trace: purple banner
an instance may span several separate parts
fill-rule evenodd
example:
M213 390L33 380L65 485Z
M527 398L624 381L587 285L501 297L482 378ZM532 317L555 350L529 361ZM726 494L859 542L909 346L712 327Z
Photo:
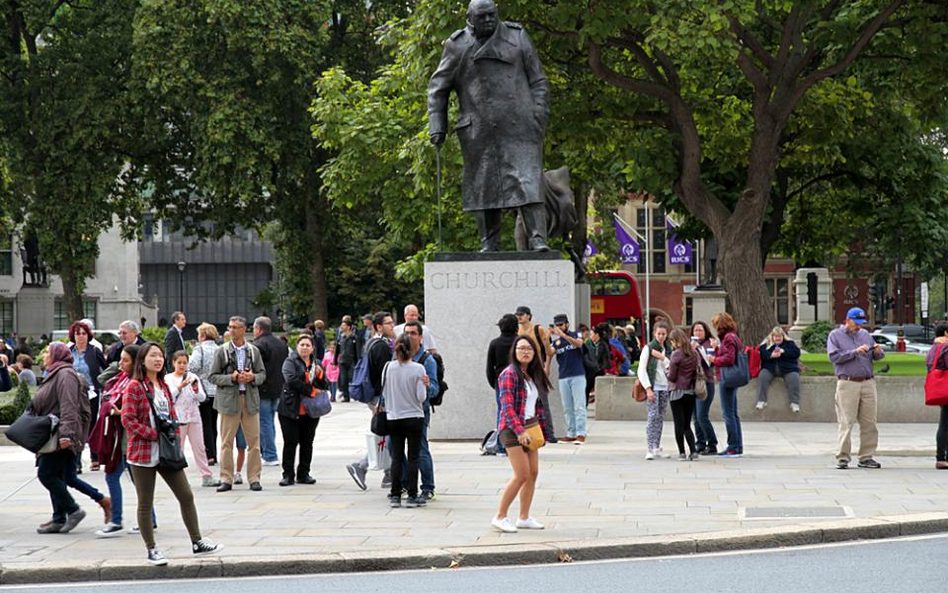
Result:
M584 262L593 256L598 254L599 252L595 245L593 244L591 240L588 240L585 248L583 256Z
M679 241L674 231L675 227L670 221L666 221L666 225L668 234L667 246L669 261L670 265L689 265L693 263L693 247L691 243L686 241Z
M638 242L632 237L628 233L620 224L618 220L614 218L614 223L616 235L619 246L620 261L624 264L639 264L640 247Z

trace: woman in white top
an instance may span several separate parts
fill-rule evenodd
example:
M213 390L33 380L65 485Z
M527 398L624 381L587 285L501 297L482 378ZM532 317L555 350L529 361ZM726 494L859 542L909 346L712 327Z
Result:
M179 423L183 446L185 438L189 441L194 458L202 477L202 487L217 487L221 483L214 478L209 466L204 443L204 433L199 404L207 399L202 382L196 374L188 371L188 356L185 351L174 352L172 360L174 372L165 375L164 380L168 387L172 397Z
M646 460L651 460L657 457L666 458L670 456L662 450L660 444L663 428L664 418L669 401L669 388L665 372L669 366L672 349L667 339L669 327L665 321L654 323L653 338L642 351L637 372L637 376L647 393L647 418L646 431L647 447Z
M392 483L389 499L391 508L401 507L403 463L405 446L407 440L408 475L406 507L412 508L426 506L426 500L418 494L418 466L424 423L423 404L427 398L426 373L422 365L412 360L412 344L409 335L404 333L396 339L395 360L385 364L382 380L382 396L387 417L391 443L392 463L391 471Z

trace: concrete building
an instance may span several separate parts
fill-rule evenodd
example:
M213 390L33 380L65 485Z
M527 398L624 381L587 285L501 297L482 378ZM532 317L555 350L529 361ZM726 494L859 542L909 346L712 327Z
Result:
M64 308L62 283L55 275L40 279L24 272L27 253L22 237L14 236L0 237L0 335L8 335L14 332L34 339L54 331L68 328L69 322ZM116 329L121 321L131 318L153 326L157 319L155 305L144 300L139 289L139 257L137 244L122 241L117 224L98 238L100 254L95 263L95 276L87 280L84 298L85 317L92 319L98 329Z

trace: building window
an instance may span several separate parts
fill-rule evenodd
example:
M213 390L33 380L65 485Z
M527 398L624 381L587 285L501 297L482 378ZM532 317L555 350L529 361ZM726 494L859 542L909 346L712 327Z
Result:
M769 295L773 303L774 312L776 316L778 324L783 325L789 325L791 322L791 309L790 302L791 298L790 283L790 278L767 278L765 281Z
M54 306L54 330L68 330L72 320L68 318L65 305L62 300L56 300ZM97 301L93 300L83 300L83 307L84 311L83 318L93 321L93 325L97 325Z
M0 301L0 335L9 336L14 330L13 326L14 316L14 302L9 300L7 301Z
M666 216L664 208L659 207L649 208L641 207L636 210L636 229L640 235L646 236L646 212L650 210L652 214L651 229L651 252L652 262L650 273L663 275L666 271ZM645 261L646 253L645 245L640 240L640 261L636 270L643 275L646 271Z
M5 235L0 237L0 276L12 276L13 272L12 257L13 253L12 246L13 243L11 235Z
M693 297L685 297L685 324L689 329L694 323L694 318ZM690 331L687 332L690 334Z

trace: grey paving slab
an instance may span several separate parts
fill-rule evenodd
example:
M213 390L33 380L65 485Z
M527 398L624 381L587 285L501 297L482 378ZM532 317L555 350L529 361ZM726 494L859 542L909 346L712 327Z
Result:
M556 444L543 449L533 514L548 526L542 531L501 534L490 531L489 522L511 470L505 458L479 456L474 442L433 442L431 447L436 466L437 498L424 509L389 509L379 484L382 474L370 472L367 493L356 488L344 466L361 456L369 416L364 406L338 404L317 430L313 471L317 485L279 488L280 467L263 468L263 492L253 493L241 488L226 494L199 487L199 476L192 468L190 475L204 533L225 544L224 559L282 555L351 553L515 544L537 544L721 531L737 531L794 525L793 520L743 521L739 512L742 507L848 507L857 519L948 510L948 473L933 470L934 425L881 425L879 457L884 470L834 469L835 424L744 424L745 456L741 459L702 458L694 463L674 459L646 461L643 422L591 422L587 445ZM35 526L49 518L49 495L36 481L31 455L16 447L0 447L0 563L5 567L45 565L67 558L72 562L141 561L144 547L135 534L104 541L93 537L103 518L90 500L76 497L90 515L71 535L36 535ZM161 483L155 496L159 525L157 540L170 556L188 557L188 543L175 500ZM126 525L135 521L135 493L130 481L124 480ZM106 493L103 474L85 472L82 477ZM669 424L663 441L667 452L675 452Z

